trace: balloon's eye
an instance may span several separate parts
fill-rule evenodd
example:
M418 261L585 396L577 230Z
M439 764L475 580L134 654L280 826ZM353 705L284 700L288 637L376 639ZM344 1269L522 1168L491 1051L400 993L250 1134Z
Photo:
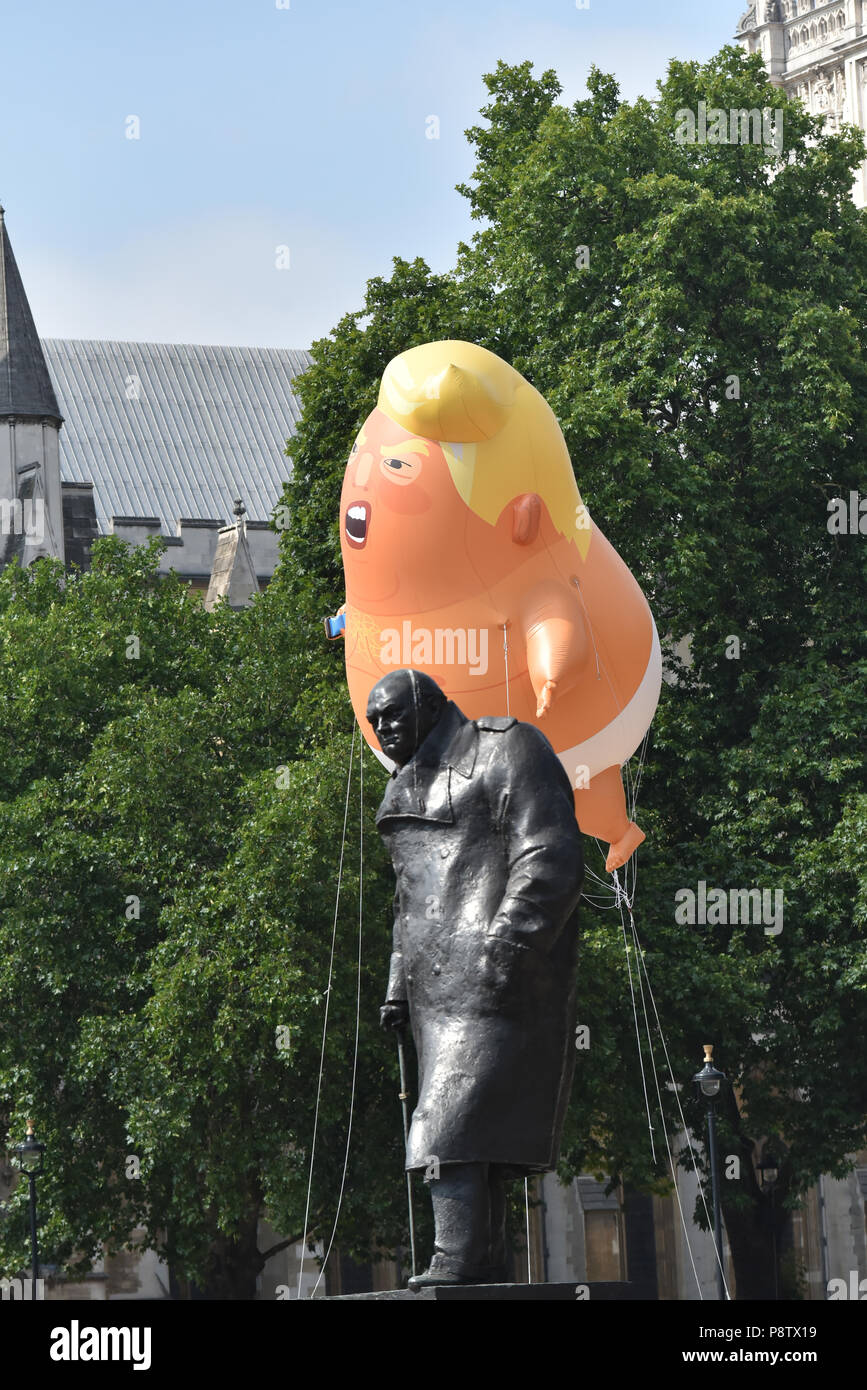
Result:
M380 461L381 472L389 481L403 485L410 484L419 476L422 468L422 459L417 455L411 455L405 458L383 456Z
M358 450L358 445L357 440L353 445L351 451L351 455L355 455Z

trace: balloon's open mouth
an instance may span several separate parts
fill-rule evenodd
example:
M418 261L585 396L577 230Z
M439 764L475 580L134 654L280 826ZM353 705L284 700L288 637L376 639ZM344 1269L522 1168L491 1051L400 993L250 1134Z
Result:
M361 548L366 544L370 514L370 504L366 502L358 502L349 506L345 519L345 531L346 537L350 544L356 548Z

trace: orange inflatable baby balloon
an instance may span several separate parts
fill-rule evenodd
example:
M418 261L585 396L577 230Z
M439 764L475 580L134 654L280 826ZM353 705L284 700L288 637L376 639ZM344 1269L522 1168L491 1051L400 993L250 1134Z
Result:
M548 736L572 782L580 829L608 841L607 870L622 867L645 836L628 817L620 769L639 745L654 715L661 685L661 653L652 613L635 579L594 522L580 498L562 431L545 399L518 372L488 350L459 340L415 346L390 361L383 376L377 405L352 444L341 496L341 541L346 584L345 647L347 677L354 711L370 747L389 768L364 717L370 687L390 670L408 666L429 673L469 718L508 714L538 726Z

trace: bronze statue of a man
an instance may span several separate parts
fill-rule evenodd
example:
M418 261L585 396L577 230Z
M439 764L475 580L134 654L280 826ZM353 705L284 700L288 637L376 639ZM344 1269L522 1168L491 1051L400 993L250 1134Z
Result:
M371 692L366 713L384 753L397 765L377 814L377 825L390 851L397 878L393 953L382 1023L387 1029L410 1024L418 1059L418 1096L407 1143L406 1168L428 1172L435 1220L435 1252L428 1270L410 1284L499 1282L505 1279L506 1181L555 1167L574 1063L576 915L583 877L582 847L569 780L547 739L534 726L508 718L467 719L428 675L400 669L379 680Z

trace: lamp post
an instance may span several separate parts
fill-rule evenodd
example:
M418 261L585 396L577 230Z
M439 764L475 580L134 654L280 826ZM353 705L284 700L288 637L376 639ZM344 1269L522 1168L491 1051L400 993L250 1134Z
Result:
M719 1300L724 1301L727 1297L723 1268L722 1230L717 1149L715 1125L715 1104L723 1084L727 1082L725 1074L715 1069L712 1062L713 1045L704 1045L705 1065L693 1078L699 1099L704 1101L706 1107L714 1221L714 1239L717 1266L716 1270Z
M763 1191L770 1193L770 1218L772 1241L774 1287L774 1300L779 1302L779 1281L776 1232L774 1191L779 1174L780 1161L771 1150L763 1148L761 1161L758 1167L760 1185Z
M36 1140L32 1121L28 1121L25 1141L15 1146L13 1152L17 1157L20 1169L29 1179L29 1196L32 1266L32 1300L37 1301L37 1281L39 1276L38 1257L36 1200L36 1177L42 1173L45 1145Z

